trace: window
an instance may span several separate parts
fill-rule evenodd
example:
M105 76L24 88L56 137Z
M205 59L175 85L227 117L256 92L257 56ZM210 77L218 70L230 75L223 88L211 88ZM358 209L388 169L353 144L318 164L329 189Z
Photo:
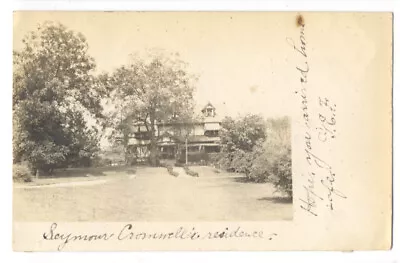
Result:
M204 112L205 117L214 117L215 115L215 109L212 107L208 107L202 110L203 114Z
M206 111L206 116L209 117L214 117L214 109L212 108L207 108Z

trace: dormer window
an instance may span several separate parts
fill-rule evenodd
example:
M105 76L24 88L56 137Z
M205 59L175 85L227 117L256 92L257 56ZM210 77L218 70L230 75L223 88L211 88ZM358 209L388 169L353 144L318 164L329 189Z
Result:
M215 117L216 113L215 111L215 107L210 103L208 103L202 110L203 115L206 117Z
M214 109L210 108L207 108L206 111L206 117L214 117L215 113L214 114Z

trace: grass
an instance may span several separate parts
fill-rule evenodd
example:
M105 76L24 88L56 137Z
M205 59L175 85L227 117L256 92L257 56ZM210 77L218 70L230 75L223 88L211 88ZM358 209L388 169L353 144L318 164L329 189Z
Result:
M190 168L202 176L196 179L168 176L168 171L164 167L153 168L145 167L137 168L135 178L130 178L128 171L121 169L111 174L104 171L104 175L96 178L109 180L104 184L69 187L57 187L24 189L14 188L14 207L13 212L15 221L164 221L242 221L292 220L292 205L290 201L283 202L280 196L275 194L273 186L269 184L251 184L234 181L234 174L225 173L215 174L213 168L197 166ZM65 180L65 178L54 178L54 180Z

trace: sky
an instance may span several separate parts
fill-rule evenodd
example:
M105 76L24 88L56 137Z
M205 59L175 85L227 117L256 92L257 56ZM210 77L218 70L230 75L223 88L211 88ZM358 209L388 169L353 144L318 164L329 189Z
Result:
M293 28L295 14L269 13L242 13L228 12L224 13L190 12L57 12L14 12L14 50L22 47L21 40L26 33L35 29L37 25L46 21L58 21L74 31L80 32L86 37L89 45L89 54L95 58L98 72L110 72L129 61L129 54L143 51L147 48L162 48L169 52L179 52L182 59L189 64L188 71L199 76L196 86L195 100L199 110L209 101L216 107L217 114L221 116L254 113L262 114L266 117L276 117L290 114L289 108L293 91L287 78L288 74L288 55L292 54L292 49L285 41Z

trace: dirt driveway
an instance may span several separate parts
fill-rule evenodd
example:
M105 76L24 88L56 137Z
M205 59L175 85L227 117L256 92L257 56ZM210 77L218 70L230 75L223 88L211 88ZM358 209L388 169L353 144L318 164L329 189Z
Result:
M138 168L135 176L122 176L114 178L104 178L105 182L101 184L85 184L68 187L14 188L14 221L20 221L204 221L215 221L226 220L230 221L273 220L292 220L292 203L275 193L271 184L243 183L241 179L234 175L226 173L215 173L211 167L192 167L200 173L198 178L183 175L176 177L169 175L165 168Z

